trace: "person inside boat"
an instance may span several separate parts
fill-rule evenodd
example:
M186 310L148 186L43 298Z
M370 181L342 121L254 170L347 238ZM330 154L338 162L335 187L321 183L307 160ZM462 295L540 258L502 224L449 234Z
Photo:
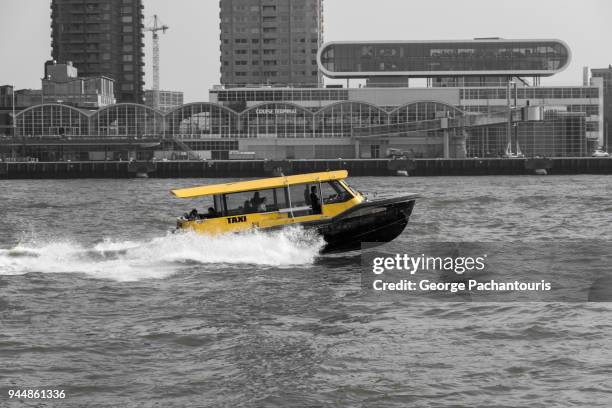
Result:
M263 202L265 199L266 198L261 198L260 195L259 191L256 191L254 194L253 198L250 201L250 206L253 210L257 210Z
M249 213L253 211L250 200L245 200L244 204L243 205L243 212L245 213Z
M199 218L199 215L197 209L195 209L195 208L191 210L187 218L190 220L194 220Z
M214 218L218 217L218 215L216 211L213 207L209 207L208 209L207 218Z
M257 208L257 211L260 212L266 212L267 210L266 201L266 197L262 197L264 198L261 198L261 202Z
M311 186L310 195L309 197L311 206L312 206L312 210L313 214L319 214L322 212L321 203L317 193L317 189L315 185Z
M311 205L310 194L310 190L307 184L304 189L304 194L303 192L304 198L304 202L309 206Z

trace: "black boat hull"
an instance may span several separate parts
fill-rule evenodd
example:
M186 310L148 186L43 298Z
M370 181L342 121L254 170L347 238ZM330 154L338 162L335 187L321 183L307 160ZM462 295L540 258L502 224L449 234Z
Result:
M416 200L415 195L374 201L366 201L335 217L331 221L304 226L314 228L323 236L326 243L321 252L326 253L344 252L357 250L361 250L362 243L385 243L391 241L401 234L407 225Z

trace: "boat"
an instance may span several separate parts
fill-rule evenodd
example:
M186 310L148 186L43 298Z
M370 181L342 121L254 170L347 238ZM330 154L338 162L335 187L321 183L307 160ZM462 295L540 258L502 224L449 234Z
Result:
M195 208L177 219L177 230L188 230L210 235L256 230L274 230L298 225L307 230L315 230L326 242L321 252L330 253L360 250L363 242L380 244L391 241L401 234L406 226L418 196L414 194L372 200L349 186L345 180L348 176L347 170L339 170L244 181L171 190L174 197L186 199L204 199L197 204L208 209L202 213Z

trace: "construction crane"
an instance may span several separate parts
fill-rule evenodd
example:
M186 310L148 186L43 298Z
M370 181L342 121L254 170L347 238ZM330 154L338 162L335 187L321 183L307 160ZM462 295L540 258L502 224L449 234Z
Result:
M144 30L152 32L153 46L153 106L155 109L159 109L160 96L159 91L159 37L158 32L160 31L165 34L166 30L170 28L166 25L162 24L159 20L157 15L153 15L153 25Z

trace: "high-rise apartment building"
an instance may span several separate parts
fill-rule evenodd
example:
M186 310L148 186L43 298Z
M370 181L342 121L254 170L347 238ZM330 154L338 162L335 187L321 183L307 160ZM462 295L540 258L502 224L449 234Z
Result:
M318 86L321 81L316 59L317 53L322 41L322 0L220 0L221 83L227 86L253 84L275 84L301 86Z
M72 62L82 76L90 77L103 75L115 80L115 94L118 102L127 102L142 103L144 94L143 90L144 82L144 38L143 9L142 0L51 0L52 58L60 63Z
M604 130L604 142L605 146L608 150L612 150L612 64L607 68L595 69L591 69L592 77L599 77L603 78L604 96L604 112L599 114L603 114Z

